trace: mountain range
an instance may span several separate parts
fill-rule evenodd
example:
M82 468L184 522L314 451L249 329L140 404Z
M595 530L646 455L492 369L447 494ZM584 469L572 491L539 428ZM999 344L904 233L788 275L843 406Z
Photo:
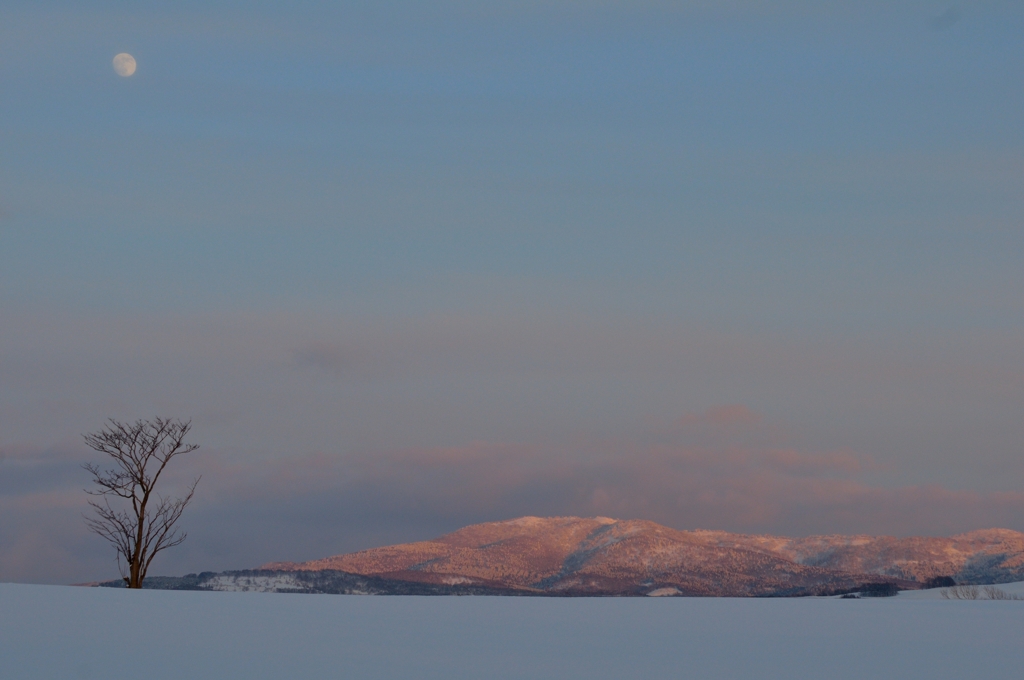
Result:
M432 540L382 547L305 562L274 562L252 570L147 578L145 587L168 589L423 595L478 594L564 596L690 596L775 597L853 593L893 593L898 589L916 589L940 585L1005 583L1024 580L1024 533L1003 529L985 529L948 537L909 537L829 535L798 538L698 530L678 531L649 521L569 517L524 517L512 520L471 525ZM124 586L119 581L101 585Z
M1024 580L1024 533L1003 529L980 530L949 537L895 537L831 535L794 538L709 531L679 531L649 521L569 517L526 518L472 525L433 540L383 547L301 563L280 562L263 565L262 572L338 572L394 582L439 587L471 587L475 590L547 595L787 596L855 591L879 584L890 584L905 590L937 583L997 583Z

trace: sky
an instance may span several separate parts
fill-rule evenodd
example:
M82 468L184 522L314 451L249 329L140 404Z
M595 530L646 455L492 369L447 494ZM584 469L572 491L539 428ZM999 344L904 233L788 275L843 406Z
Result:
M392 2L10 2L4 5L0 34L0 581L67 583L117 577L112 551L84 526L88 462L103 462L81 440L106 422L158 416L189 419L199 451L179 459L165 493L203 477L181 525L190 538L153 563L157 574L247 568L432 537L468 524L533 514L653 519L672 527L786 534L853 533L942 535L993 526L1024 530L1024 50L1024 9L1020 3L602 0ZM116 75L111 59L130 52L139 64L131 78Z

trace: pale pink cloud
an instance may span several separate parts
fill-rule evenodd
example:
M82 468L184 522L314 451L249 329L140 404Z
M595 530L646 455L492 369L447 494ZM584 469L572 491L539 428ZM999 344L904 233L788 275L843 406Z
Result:
M818 453L788 449L707 448L660 445L623 447L618 455L603 454L589 461L581 451L529 445L476 442L466 446L440 449L410 449L376 455L372 464L363 463L360 473L342 482L344 462L338 461L335 470L339 496L364 493L363 500L383 512L401 512L414 508L446 518L500 518L526 514L596 514L654 519L679 528L717 528L741 531L807 534L825 532L938 533L999 525L1019 527L1024 523L1024 494L952 491L938 486L872 487L857 477L872 463L848 451Z
M869 457L859 456L849 451L840 451L810 454L791 448L766 451L765 456L766 463L778 469L796 473L812 474L817 473L843 473L852 474L857 473L866 468L873 468L877 467Z

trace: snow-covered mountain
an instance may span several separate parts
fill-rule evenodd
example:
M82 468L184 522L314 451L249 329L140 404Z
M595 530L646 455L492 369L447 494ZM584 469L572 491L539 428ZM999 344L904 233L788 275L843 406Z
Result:
M270 563L256 573L311 580L316 572L322 579L358 576L373 579L372 592L389 592L389 583L407 593L418 588L428 592L484 592L551 595L630 595L779 596L829 593L860 589L870 584L891 583L903 588L919 588L935 577L951 577L958 583L997 583L1024 580L1024 534L1004 529L981 530L946 538L919 537L905 538L836 535L793 538L708 531L678 531L649 521L567 517L547 518L525 517L514 520L473 525L432 540L379 548L302 563ZM221 589L229 589L231 578L221 574Z

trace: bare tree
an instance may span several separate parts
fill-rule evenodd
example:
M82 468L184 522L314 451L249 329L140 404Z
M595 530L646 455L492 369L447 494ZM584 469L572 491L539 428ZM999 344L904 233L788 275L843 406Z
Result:
M974 585L956 585L949 588L943 588L940 592L941 596L946 599L969 600L976 600L981 598L982 591L978 586Z
M92 475L96 488L86 492L99 498L89 502L95 514L85 519L88 527L113 545L116 551L119 570L128 588L141 588L152 561L158 552L179 545L187 536L174 527L192 498L199 478L193 482L184 496L174 498L161 496L154 490L168 463L175 457L199 449L198 445L183 442L191 427L190 421L156 418L128 424L111 419L101 431L84 435L85 443L91 448L112 458L114 467L103 471L96 463L82 466Z
M993 585L988 585L983 587L983 590L987 598L991 600L1024 600L1024 596L1017 593L1009 593Z

